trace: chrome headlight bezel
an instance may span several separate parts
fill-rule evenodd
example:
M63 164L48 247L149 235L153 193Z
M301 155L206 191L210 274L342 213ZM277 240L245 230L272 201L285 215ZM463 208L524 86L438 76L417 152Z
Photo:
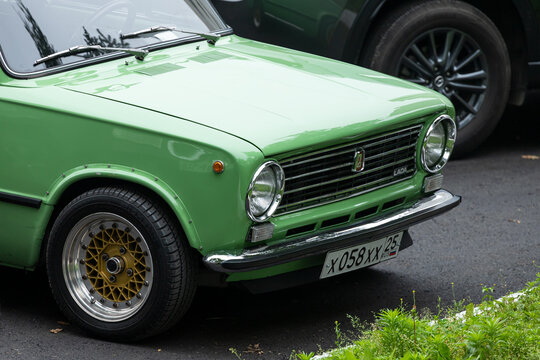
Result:
M433 174L438 172L445 166L449 159L454 147L457 133L457 128L453 119L447 115L441 115L435 119L428 129L423 140L421 152L421 159L422 167L428 172ZM444 147L440 156L436 162L432 164L428 164L427 155L428 148L427 147L430 136L439 125L443 126L445 138L442 144Z
M283 196L285 181L285 175L281 166L276 161L267 161L260 166L256 171L253 176L248 189L246 197L246 213L250 219L256 222L264 222L274 214ZM251 209L252 195L255 186L259 177L264 171L273 171L275 176L275 190L272 196L273 197L270 204L264 212L258 215L253 213Z

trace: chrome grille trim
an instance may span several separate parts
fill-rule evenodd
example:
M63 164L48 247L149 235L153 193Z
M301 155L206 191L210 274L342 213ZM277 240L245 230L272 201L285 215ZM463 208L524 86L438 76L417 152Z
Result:
M388 180L393 179L393 176L389 177L382 178L368 184L363 185L355 187L356 188L349 189L339 192L314 198L312 198L301 201L294 203L288 204L288 206L292 206L300 204L307 202L321 199L327 197L339 196L340 195L351 191L358 190L367 186L368 186ZM400 179L400 180L395 182L397 182L403 180L404 179ZM359 194L355 193L354 196L358 195ZM375 188L380 188L381 186L377 187ZM341 201L341 198L337 199ZM412 172L408 172L411 173L412 176ZM322 204L318 204L316 205L320 205Z
M292 193L307 189L312 188L319 186L330 184L332 183L350 179L368 174L380 170L387 168L394 165L406 162L412 160L413 156L396 162L380 166L380 167L358 173L348 176L335 179L321 183L319 183L300 188L294 189L289 191L285 191L284 194ZM324 171L331 170L330 169L324 169ZM347 165L352 165L352 163L348 163ZM288 204L291 205L293 204Z
M291 166L298 165L310 162L327 158L339 155L348 153L351 150L346 150L344 151L323 156L305 160L304 161L296 162L292 164L288 164L282 165L282 168L290 167Z
M276 212L275 216L298 211L345 199L384 187L411 178L416 172L416 147L423 124L410 127L368 138L368 139L324 149L284 159L280 163L285 172L285 190L282 201ZM354 153L359 149L363 149L365 153L365 169L357 173L352 171L354 160Z
M346 163L331 167L315 171L299 175L288 178L289 181L315 174L331 170L334 170L348 166L352 166L353 164L353 162L350 162Z
M396 149L382 153L377 154L369 157L366 157L365 161L381 157L391 154L416 146L416 143L415 143L407 146L406 146Z

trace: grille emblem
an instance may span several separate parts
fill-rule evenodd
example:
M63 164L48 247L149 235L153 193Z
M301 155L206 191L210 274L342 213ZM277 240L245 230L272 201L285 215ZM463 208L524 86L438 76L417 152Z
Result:
M365 150L360 148L355 151L354 158L353 167L352 171L357 173L362 171L363 169L364 171L365 161Z

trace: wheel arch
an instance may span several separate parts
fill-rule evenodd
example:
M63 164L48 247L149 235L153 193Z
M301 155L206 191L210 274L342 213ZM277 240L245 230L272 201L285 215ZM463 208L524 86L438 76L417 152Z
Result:
M515 105L520 105L524 102L527 85L527 66L529 57L535 52L540 52L540 46L537 45L538 49L534 49L534 39L538 39L537 30L531 18L532 10L530 3L526 0L508 0L501 2L495 2L488 0L460 0L479 9L494 23L501 33L508 49L511 62L511 88L508 102ZM356 16L346 41L342 46L341 53L336 48L331 52L334 57L338 56L345 61L358 64L366 67L366 52L368 40L381 22L398 6L406 6L419 0L366 0L361 8L356 9L349 5L351 10L356 11Z
M191 247L198 249L201 243L198 233L192 223L190 215L178 194L162 180L144 171L119 165L105 164L83 165L63 174L51 187L43 203L52 205L54 209L48 221L41 247L41 262L43 261L49 233L59 213L68 203L79 195L93 188L109 186L128 186L144 193L160 202L166 212L168 212L180 231L184 233Z

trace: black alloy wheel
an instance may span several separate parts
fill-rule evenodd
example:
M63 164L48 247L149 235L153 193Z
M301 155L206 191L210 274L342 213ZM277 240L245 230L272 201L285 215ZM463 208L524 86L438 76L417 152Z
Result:
M399 77L437 91L451 99L456 109L456 121L458 129L462 129L474 119L484 102L487 89L489 75L486 57L482 50L470 36L456 29L448 28L440 28L427 31L416 38L404 52L397 67L393 73L397 73Z
M361 65L428 87L448 97L452 102L456 110L455 118L458 128L458 135L454 155L461 156L468 154L482 143L494 129L505 108L510 88L510 62L506 45L496 26L486 15L476 8L464 2L456 0L422 0L413 2L402 3L378 22L370 36L368 44L359 61Z

